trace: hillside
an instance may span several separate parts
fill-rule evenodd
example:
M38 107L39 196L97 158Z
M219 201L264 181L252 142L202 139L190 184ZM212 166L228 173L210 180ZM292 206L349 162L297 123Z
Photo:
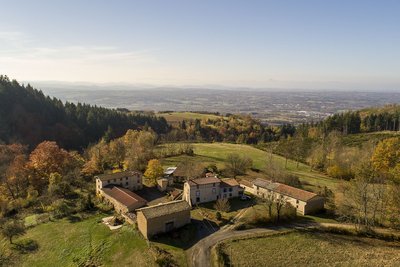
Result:
M128 114L113 110L84 104L62 103L59 99L47 97L40 91L29 86L20 85L16 80L10 81L7 76L0 76L0 142L11 143L18 142L33 147L44 140L51 140L55 141L62 147L69 149L76 149L80 150L86 147L90 143L96 142L107 133L107 138L114 138L122 135L129 129L138 129L142 128L146 125L150 127L158 133L165 133L168 129L167 122L162 118L137 114Z
M264 151L248 145L221 143L193 143L194 152L195 156L191 157L187 156L181 156L165 158L162 162L165 167L170 166L174 166L183 161L188 160L201 163L205 165L216 164L218 168L223 168L228 154L237 153L250 157L253 161L253 167L261 172L249 172L248 177L241 177L244 178L270 178L263 172L267 167L267 160L269 162L270 154ZM307 189L318 192L322 187L326 186L331 189L334 189L340 181L334 179L315 171L311 171L309 166L301 163L297 166L297 162L291 161L289 160L286 171L291 174L298 176L301 182L304 183L304 187ZM277 168L284 169L285 164L285 160L283 157L273 154L272 159L273 164L275 164Z

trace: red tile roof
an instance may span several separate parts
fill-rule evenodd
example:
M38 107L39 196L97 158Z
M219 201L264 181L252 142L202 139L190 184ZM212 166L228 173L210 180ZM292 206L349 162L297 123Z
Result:
M307 191L293 187L283 184L279 184L274 190L275 192L303 201L307 202L313 198L318 196L317 194Z
M123 205L127 207L138 204L139 203L143 205L144 206L147 202L146 200L129 190L121 187L116 186L112 186L110 187L106 187L102 188L103 192L110 197L121 203Z

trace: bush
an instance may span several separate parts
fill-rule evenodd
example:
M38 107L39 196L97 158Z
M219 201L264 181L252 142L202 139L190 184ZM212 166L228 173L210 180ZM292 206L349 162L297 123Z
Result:
M59 219L69 215L71 214L73 210L72 209L66 202L65 200L61 200L61 199L56 201L50 206L50 210L55 218Z

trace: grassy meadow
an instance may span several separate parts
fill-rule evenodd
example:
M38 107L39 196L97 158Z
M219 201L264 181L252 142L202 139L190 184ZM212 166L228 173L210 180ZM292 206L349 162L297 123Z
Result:
M148 244L134 228L132 225L125 225L120 229L113 231L100 222L102 218L108 216L103 214L96 214L75 222L67 218L51 222L44 223L28 229L26 235L19 238L15 238L15 243L20 244L30 242L37 248L30 251L23 251L14 245L9 245L7 239L0 240L0 249L6 250L12 253L12 266L78 266L157 266L155 263L155 258L150 249ZM177 262L184 265L186 261L184 250L178 248L162 244L153 243L171 253Z
M222 244L222 252L226 255L230 262L231 266L240 266L244 267L249 266L317 266L397 266L400 261L400 242L390 242L376 239L317 232L310 233L306 232L292 232L289 233L264 237L228 241Z
M250 171L244 178L268 178L263 172L267 167L270 158L270 154L264 151L248 145L224 143L193 143L193 145L195 156L179 156L166 158L162 160L163 167L171 166L175 166L180 162L187 160L189 160L201 163L205 165L212 164L216 164L219 168L223 168L228 155L232 153L236 153L250 157L253 161L253 167L261 171L259 172ZM321 187L326 186L331 189L335 189L339 182L339 181L317 172L311 171L309 166L299 163L297 168L297 162L289 160L288 162L286 171L299 177L300 181L305 184L304 188L316 191ZM272 156L272 163L282 169L285 169L285 158L274 154Z

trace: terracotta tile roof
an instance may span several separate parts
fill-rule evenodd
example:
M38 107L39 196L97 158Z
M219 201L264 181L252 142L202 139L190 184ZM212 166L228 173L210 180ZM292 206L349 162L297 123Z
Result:
M144 216L146 219L150 219L159 217L176 213L187 210L190 211L191 209L190 205L186 201L182 200L177 200L179 201L173 201L152 206L143 208L137 210L137 212L142 212Z
M122 171L124 172L112 173L108 174L104 174L96 176L94 177L100 179L101 181L113 179L118 179L126 177L133 176L138 174L141 175L141 173L136 171Z
M277 193L285 195L299 200L307 202L313 198L318 196L317 194L307 191L293 187L283 184L279 184L278 187L276 187L274 191L278 192Z
M227 178L225 179L221 179L221 186L224 187L230 187L239 186L239 184L236 179L232 178Z
M242 179L241 181L240 179L240 185L243 185L247 187L251 187L252 188L253 187L253 183L250 181Z
M273 190L280 184L268 180L257 178L258 179L254 180L253 184L262 188L264 188L269 190Z
M110 197L121 203L123 205L127 207L129 207L138 203L141 203L143 207L147 202L146 200L129 190L128 189L116 186L107 186L102 188L103 192Z
M221 180L215 177L206 177L208 178L203 178L193 179L188 181L189 185L193 186L196 185L202 185L216 183L220 183L221 181Z

